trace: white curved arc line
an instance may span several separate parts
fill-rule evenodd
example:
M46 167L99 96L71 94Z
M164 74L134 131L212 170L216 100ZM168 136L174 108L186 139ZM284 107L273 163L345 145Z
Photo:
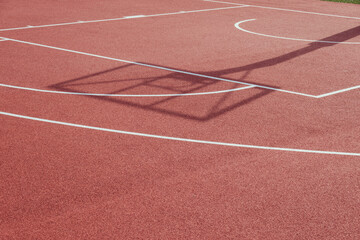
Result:
M250 31L240 27L239 25L243 23L256 20L257 19L247 19L249 20L245 20L235 23L234 26L238 29L244 32L256 35L273 38L281 39L298 41L313 42L329 43L336 44L349 44L351 45L360 44L360 42L341 42L331 41L313 40L306 39L294 38L284 37L271 35L254 32Z
M282 151L291 152L305 153L320 154L337 155L348 156L360 156L360 153L341 152L331 151L312 150L300 149L288 148L272 147L253 145L242 144L221 142L201 140L184 138L158 135L135 132L126 131L113 129L84 125L52 120L22 115L5 112L0 111L0 115L30 120L60 125L81 128L114 133L144 137L160 139L166 140L179 141L185 142L206 144L223 146L244 148L266 150Z
M254 86L246 86L244 87L225 90L214 91L210 92L189 93L177 94L141 94L137 95L133 94L109 94L91 93L69 92L46 90L33 88L23 87L5 84L0 83L0 86L3 87L30 91L48 93L63 94L72 95L93 96L97 96L118 97L163 97L184 96L188 96L205 95L223 93L238 91L247 89L254 88Z

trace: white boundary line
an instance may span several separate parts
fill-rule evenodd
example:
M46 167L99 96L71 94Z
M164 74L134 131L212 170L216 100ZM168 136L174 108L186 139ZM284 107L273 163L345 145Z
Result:
M19 30L40 28L53 27L69 25L83 24L90 23L106 22L110 21L129 20L129 19L142 18L154 17L163 16L173 15L184 14L202 12L215 11L240 8L245 7L247 6L238 4L238 6L234 7L226 7L207 9L185 11L182 11L169 13L165 13L148 15L142 15L128 16L116 18L108 19L92 20L88 20L84 21L80 20L75 22L62 23L52 24L41 25L33 26L29 25L25 27L19 27L3 29L0 29L0 32Z
M276 88L255 84L248 83L240 81L233 80L201 74L185 71L178 70L170 68L153 65L126 60L115 58L103 56L100 55L83 52L68 49L51 46L47 45L24 41L8 38L4 38L10 41L26 44L36 46L52 49L73 53L89 56L105 59L115 61L131 64L147 67L152 68L164 70L172 72L180 73L188 75L200 77L210 79L234 83L260 88L276 91L313 98L317 97L314 95L308 94L292 91Z
M158 135L127 131L105 128L91 126L71 123L46 119L27 116L5 112L0 111L0 115L30 120L60 125L80 128L115 133L129 135L145 137L152 138L177 141L185 142L206 144L223 146L244 148L264 150L282 151L289 152L305 153L320 154L337 155L348 156L360 156L360 153L340 152L332 151L310 150L302 149L286 148L272 147L252 145L232 143L209 141L193 139L174 137Z
M90 93L70 92L60 91L46 90L33 88L23 87L5 84L0 83L0 87L4 87L23 90L39 92L47 93L64 94L72 95L91 96L98 96L119 97L166 97L189 96L206 95L223 93L232 92L254 88L254 86L249 86L238 88L223 90L208 92L191 93L175 94L121 94L110 94Z
M245 6L252 7L267 9L285 11L294 12L308 14L319 15L323 16L334 17L343 18L360 20L360 17L351 17L347 16L330 14L313 12L297 10L287 9L283 8L269 7L265 6L253 5L246 4ZM229 2L220 1L212 0L203 0L203 1L220 3L227 4L243 6L245 5L244 4Z
M8 40L0 37L0 42L4 41L8 41Z
M235 27L240 30L244 32L256 35L273 38L279 39L292 40L298 41L313 42L329 43L336 44L351 44L353 45L360 44L360 42L342 42L330 41L316 40L312 40L296 38L292 38L277 36L264 34L250 31L240 27L239 25L243 23L256 20L257 19L250 19L246 20L240 21L234 24Z

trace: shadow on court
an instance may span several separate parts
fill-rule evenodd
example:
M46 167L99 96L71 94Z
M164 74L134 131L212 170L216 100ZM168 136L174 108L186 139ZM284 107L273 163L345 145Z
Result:
M360 26L359 26L325 38L318 41L331 41L336 43L313 42L302 48L283 55L261 61L243 66L220 70L195 73L215 77L222 77L240 83L226 83L226 89L231 91L208 95L188 96L183 96L143 97L142 98L86 95L88 97L145 110L187 119L199 121L207 121L227 113L252 102L269 94L274 90L256 87L247 90L235 91L234 89L243 86L240 82L250 84L263 85L261 86L280 89L276 86L271 86L259 83L247 82L247 79L253 70L274 66L325 47L329 47L338 44L335 42L342 42L360 35ZM122 76L129 76L128 71L136 73L138 71L131 68L146 68L133 64L125 64L118 67L95 73L59 83L49 86L51 89L55 89L59 91L76 92L80 93L87 92L89 87L101 87L108 86L105 94L130 94L138 90L138 95L149 89L157 93L186 94L208 91L207 89L224 89L224 82L210 78L195 76L183 73L173 72L168 72L156 75L129 78ZM230 79L223 76L237 72L240 76L236 79ZM178 71L185 71L187 70L174 69ZM152 64L148 64L153 66L162 67Z
M217 89L217 86L224 88L224 82L217 80L174 72L149 77L135 78L109 79L112 77L106 75L110 73L113 75L121 75L126 68L139 68L139 66L131 64L121 66L74 79L52 85L49 87L58 91L75 92L81 93L86 91L81 88L92 86L94 87L108 85L114 88L110 91L106 91L106 94L132 94L137 91L145 95L147 90L155 91L155 94L160 92L175 95L171 96L151 97L126 97L85 95L84 96L114 103L146 110L182 118L200 121L206 121L226 113L251 102L270 93L273 90L257 88L255 92L251 89L238 91L231 91L234 89L248 86L243 84L233 83L226 83L225 86L230 92L212 94L207 95L185 96L179 96L176 94L194 94L204 92L209 92L205 89ZM250 72L246 72L238 81L245 82L247 76ZM247 93L243 98L243 92L252 91L253 93ZM266 86L268 87L277 88L274 86ZM103 76L104 80L100 80ZM181 71L183 70L175 69Z

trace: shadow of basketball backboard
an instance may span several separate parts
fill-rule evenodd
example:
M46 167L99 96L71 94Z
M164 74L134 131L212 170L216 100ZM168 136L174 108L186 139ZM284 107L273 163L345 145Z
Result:
M206 121L227 113L243 105L247 104L272 92L272 90L268 89L258 88L243 84L251 71L244 72L240 78L231 82L225 82L213 79L191 75L183 73L163 71L162 72L145 70L142 74L138 72L142 67L132 64L125 64L118 67L88 75L51 85L50 88L65 92L92 93L101 91L106 96L90 95L84 95L84 96L118 104L183 118L200 121ZM267 86L273 88L277 88L274 86ZM243 83L235 83L239 81Z

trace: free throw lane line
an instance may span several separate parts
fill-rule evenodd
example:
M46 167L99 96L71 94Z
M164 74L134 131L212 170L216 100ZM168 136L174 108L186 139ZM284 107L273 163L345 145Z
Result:
M221 142L201 140L184 138L166 136L134 132L113 129L84 125L71 123L40 118L16 114L5 112L0 111L0 115L30 120L60 125L79 128L95 130L99 131L115 133L129 135L160 139L185 142L214 145L233 147L264 150L280 151L291 152L303 153L322 154L334 155L351 156L355 156L359 157L360 153L330 151L312 150L289 148L272 147L252 145L232 143Z
M313 98L317 97L314 95L308 94L282 89L271 87L255 84L239 81L217 77L201 74L185 71L164 67L153 65L137 62L121 59L94 54L83 52L62 48L41 44L30 42L24 41L8 38L3 38L10 41L36 46L57 50L67 52L90 56L109 60L116 61L131 64L152 68L159 69L171 72L181 73L182 74L200 77L210 79L221 81L234 83L241 84L249 86L276 91L297 95Z

